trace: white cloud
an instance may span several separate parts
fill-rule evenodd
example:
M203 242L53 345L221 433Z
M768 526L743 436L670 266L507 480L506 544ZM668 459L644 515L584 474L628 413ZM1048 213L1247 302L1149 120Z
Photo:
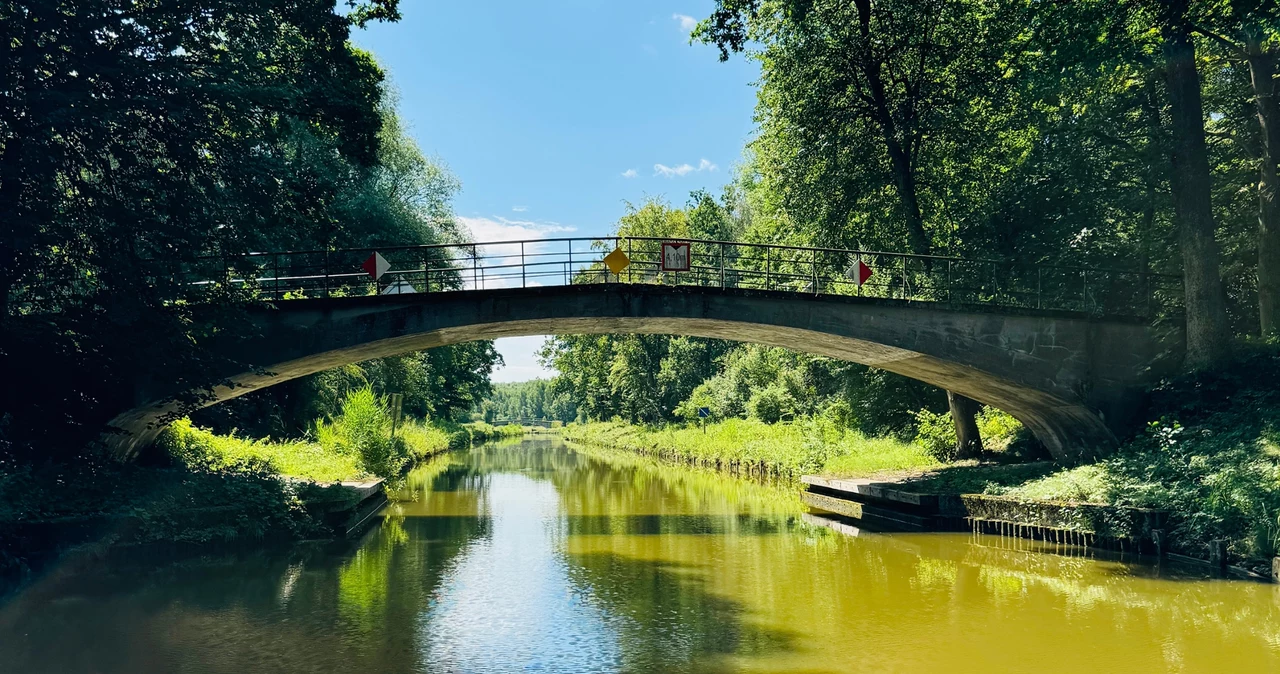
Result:
M672 15L672 19L678 22L680 26L683 30L692 30L697 24L697 20L690 16L676 13Z
M495 382L507 382L526 381L538 378L548 379L554 377L557 373L544 367L538 362L537 353L545 341L547 336L528 336L496 339L494 344L495 348L502 354L505 364L494 371L490 379Z
M573 227L564 226L554 222L538 222L527 220L513 220L501 216L485 217L464 217L460 216L456 219L471 232L473 241L481 243L528 240L546 238L554 234L575 231Z
M513 206L511 210L514 212L524 212L528 210L527 206Z
M508 219L501 216L485 217L460 217L457 221L471 232L471 241L484 246L477 246L478 260L470 260L467 249L456 250L455 254L463 272L461 278L466 288L494 289L541 285L540 276L548 275L553 285L561 278L559 268L553 266L520 268L521 261L549 261L556 258L545 257L528 259L529 255L553 252L569 246L566 242L554 243L540 241L576 230L558 223ZM469 266L480 273L467 274Z
M696 167L687 163L672 167L661 164L654 164L654 175L669 178L686 175L693 172L714 171L718 170L718 166L703 157Z
M633 168L632 169L628 169L620 174L625 178L629 179L634 178L638 176L638 172Z

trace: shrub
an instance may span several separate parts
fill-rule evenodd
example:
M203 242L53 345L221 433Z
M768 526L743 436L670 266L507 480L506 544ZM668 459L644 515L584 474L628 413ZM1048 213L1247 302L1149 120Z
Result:
M948 461L954 458L958 443L954 422L948 412L934 412L923 408L916 413L916 442L933 456L941 461ZM1011 444L1027 435L1024 427L1011 415L995 408L984 406L975 419L986 451L1003 451L1009 448Z
M794 413L793 400L784 387L778 384L773 384L755 392L747 402L747 410L750 418L755 419L768 423L776 423L782 420L784 416L788 416Z
M923 408L916 413L917 428L916 441L930 455L940 461L948 461L954 458L958 444L955 426L948 412L935 413Z
M330 424L319 420L316 425L316 437L321 446L329 451L358 457L362 465L367 472L383 477L390 477L399 473L409 459L409 453L403 439L391 437L391 417L385 399L374 394L368 386L351 392L342 400L340 414Z
M358 458L328 450L316 443L301 441L276 442L269 439L254 440L231 435L217 435L207 430L194 427L190 420L184 418L173 423L162 432L158 442L178 463L193 471L275 474L323 482L341 481L360 477L364 472Z

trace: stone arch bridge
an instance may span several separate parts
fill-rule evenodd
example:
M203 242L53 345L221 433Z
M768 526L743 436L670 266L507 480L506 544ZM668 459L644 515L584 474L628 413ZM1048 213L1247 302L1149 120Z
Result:
M1153 325L1153 308L1176 292L1177 279L1132 272L1023 266L948 258L718 242L606 238L387 248L376 251L391 270L375 282L359 268L373 250L258 254L238 260L216 280L191 281L189 289L232 283L268 301L247 312L242 338L210 346L231 363L196 400L162 382L138 382L129 408L110 422L120 431L108 440L127 456L150 443L173 416L297 377L356 362L474 340L545 334L602 333L674 334L752 342L862 363L926 382L1009 412L1027 426L1058 460L1075 463L1107 450L1132 422L1146 388L1181 364L1181 330ZM665 251L664 243L689 244L685 250Z

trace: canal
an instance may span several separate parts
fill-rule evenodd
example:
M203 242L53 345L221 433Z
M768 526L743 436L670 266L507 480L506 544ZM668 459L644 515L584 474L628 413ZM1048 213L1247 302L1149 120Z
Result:
M0 672L44 673L471 672L1280 672L1280 590L1276 585L1209 579L1136 563L1094 558L1075 550L1048 554L1023 541L955 534L882 534L832 529L805 513L793 491L655 463L629 454L570 447L550 435L440 457L414 470L381 521L358 541L209 556L177 563L136 560L52 575L0 608Z

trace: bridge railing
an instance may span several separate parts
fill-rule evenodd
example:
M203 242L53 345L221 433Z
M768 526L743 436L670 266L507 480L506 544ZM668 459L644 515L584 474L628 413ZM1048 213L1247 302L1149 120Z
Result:
M688 271L664 271L661 262L661 243L675 239L648 237L582 237L515 241L334 250L256 253L213 261L223 270L217 279L206 264L192 271L187 288L210 293L233 287L265 300L436 292L600 283L653 284L784 291L798 294L856 296L967 305L990 305L1141 317L1152 317L1181 307L1181 280L1177 276L1130 270L1011 263L1004 261L752 243L691 240ZM362 270L362 264L377 251L391 266L378 281ZM629 262L616 274L606 266L604 258L617 249ZM859 261L871 269L871 277L860 285L854 278Z

